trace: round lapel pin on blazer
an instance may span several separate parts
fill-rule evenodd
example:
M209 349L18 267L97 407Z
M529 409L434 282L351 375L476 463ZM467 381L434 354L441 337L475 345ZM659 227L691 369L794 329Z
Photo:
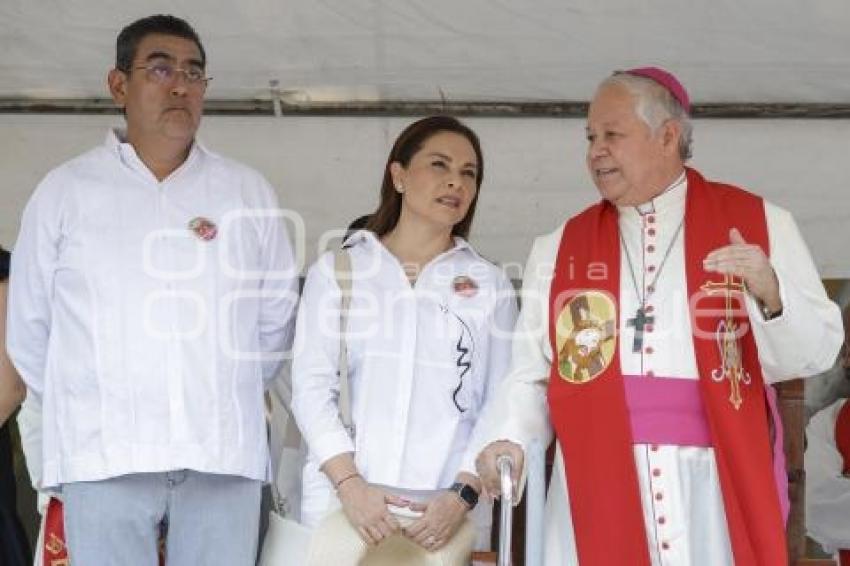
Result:
M196 217L189 222L188 226L191 231L194 232L196 236L205 241L211 241L217 236L217 227L215 223L208 219L203 217Z
M471 278L468 276L462 275L454 278L452 284L453 291L457 294L464 297L472 297L476 295L478 291L478 284Z

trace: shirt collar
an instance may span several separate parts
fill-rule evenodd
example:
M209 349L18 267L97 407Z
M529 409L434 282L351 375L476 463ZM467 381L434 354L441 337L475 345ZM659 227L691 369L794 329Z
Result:
M370 230L362 229L356 231L343 241L343 247L348 248L362 245L372 247L377 246L384 247L375 233ZM468 250L473 251L469 243L464 239L458 236L453 236L454 246L441 255L445 255L455 253L461 250Z
M645 203L635 206L619 206L617 207L621 216L632 216L637 217L644 216L648 214L664 214L665 212L683 209L687 192L687 179L684 170L672 183L659 194Z
M153 174L139 157L131 143L126 141L126 131L122 128L112 128L107 133L105 141L105 146L109 152L113 154L126 166L136 171L149 176L155 180L157 180ZM173 178L176 175L192 166L204 154L208 153L208 150L198 141L194 139L189 154L184 162L163 181Z

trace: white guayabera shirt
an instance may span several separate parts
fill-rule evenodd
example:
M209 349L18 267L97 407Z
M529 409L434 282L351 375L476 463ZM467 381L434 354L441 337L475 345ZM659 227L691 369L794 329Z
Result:
M268 477L266 431L263 408L263 385L276 376L292 337L294 309L297 303L296 268L274 191L257 172L194 145L185 163L160 183L117 132L110 132L105 144L51 171L38 187L25 210L13 260L10 288L8 351L32 394L41 400L43 413L43 488L74 481L91 481L132 473L188 469L264 480Z
M347 339L355 440L350 439L339 418L337 399L339 380L337 373L339 350L340 291L334 276L333 253L324 254L308 272L298 315L293 365L293 410L310 449L303 480L302 521L313 526L335 504L332 487L319 466L340 453L354 452L358 470L368 482L415 490L429 490L449 487L460 470L475 473L474 461L480 448L479 415L509 366L511 336L517 313L515 291L503 271L482 258L463 240L456 237L454 247L426 264L412 287L398 261L370 231L359 231L346 241L352 264L352 299L349 312Z

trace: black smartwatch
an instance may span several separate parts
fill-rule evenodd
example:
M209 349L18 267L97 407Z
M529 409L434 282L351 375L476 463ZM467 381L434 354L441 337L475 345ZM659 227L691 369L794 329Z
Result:
M759 302L759 307L762 314L764 320L769 321L775 319L779 317L783 314L783 309L781 306L777 311L772 311L763 304Z
M455 492L469 508L471 510L477 505L479 498L479 494L473 487L468 484L456 482L450 486L449 491Z

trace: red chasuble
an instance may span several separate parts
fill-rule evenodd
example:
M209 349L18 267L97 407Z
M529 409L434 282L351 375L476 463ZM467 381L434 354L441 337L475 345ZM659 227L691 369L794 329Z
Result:
M551 420L562 449L579 563L583 566L646 565L650 563L619 354L618 311L620 272L620 249L617 207L603 201L571 219L564 228L550 294L550 341L556 358L552 365L548 393ZM707 181L693 169L687 169L688 183L684 224L686 275L701 395L716 459L735 566L787 566L785 530L774 478L765 386L741 293L708 295L707 289L723 289L724 276L703 271L702 261L710 251L729 244L729 230L736 226L746 240L770 252L763 200L738 188ZM731 393L735 375L747 383L738 382L740 399Z
M843 458L843 468L842 472L845 476L850 477L850 402L846 400L838 414L835 431L836 446ZM841 566L850 566L850 549L842 549L839 554Z

